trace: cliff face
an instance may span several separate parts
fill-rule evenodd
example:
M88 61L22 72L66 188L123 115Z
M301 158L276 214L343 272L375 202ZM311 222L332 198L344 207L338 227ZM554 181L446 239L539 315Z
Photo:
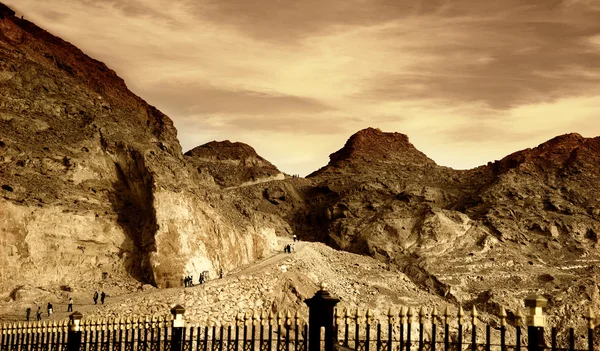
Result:
M179 285L184 274L197 274L204 270L230 269L259 257L269 250L277 225L241 214L231 197L214 195L214 186L194 184L185 163L172 121L158 110L130 92L119 77L102 63L87 56L78 49L29 22L16 18L3 5L0 20L0 243L0 291L8 291L22 284L89 286L106 279L127 280L134 279L163 287Z

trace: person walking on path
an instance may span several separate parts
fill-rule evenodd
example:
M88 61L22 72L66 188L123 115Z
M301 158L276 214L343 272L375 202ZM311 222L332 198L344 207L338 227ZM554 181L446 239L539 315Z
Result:
M72 297L69 297L68 304L68 308L67 312L72 312L73 310L73 301Z
M101 303L104 304L105 299L106 295L104 291L102 291L100 298L101 299Z
M41 321L42 317L41 319L42 311L41 313L41 308L42 307L38 306L36 314L36 319L39 321Z
M50 317L52 315L53 311L53 307L51 303L49 302L48 301L47 309L48 317Z
M95 304L97 304L98 296L99 296L97 291L96 290L93 297L94 303Z
M30 317L31 309L30 307L27 307L26 312L26 320L29 321L30 321Z

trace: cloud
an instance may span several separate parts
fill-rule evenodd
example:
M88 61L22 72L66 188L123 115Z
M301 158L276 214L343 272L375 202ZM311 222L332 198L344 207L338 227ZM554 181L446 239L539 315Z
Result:
M160 106L166 106L168 110L179 115L194 114L192 115L221 113L225 114L242 114L246 115L267 114L274 116L281 113L300 112L307 114L316 113L332 109L320 101L310 98L257 91L241 90L235 90L213 87L202 83L169 81L157 85L140 88L139 92L152 102Z

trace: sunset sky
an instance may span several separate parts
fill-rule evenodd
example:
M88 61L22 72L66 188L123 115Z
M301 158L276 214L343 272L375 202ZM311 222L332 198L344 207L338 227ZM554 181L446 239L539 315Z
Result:
M600 136L600 0L261 0L0 0L34 23L79 47L87 54L102 61L124 78L130 89L174 119L184 151L212 140L244 141L286 173L305 175L328 163L328 155L342 147L350 135L366 127L407 134L414 145L439 164L456 168L471 168L536 145L559 134L576 132L588 137Z

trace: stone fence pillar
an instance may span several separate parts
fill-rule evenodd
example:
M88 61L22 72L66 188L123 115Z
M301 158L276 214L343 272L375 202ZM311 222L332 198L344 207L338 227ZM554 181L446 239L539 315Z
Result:
M529 309L529 312L526 317L526 323L528 327L528 351L543 351L546 346L544 336L544 328L546 325L546 318L543 314L543 308L547 306L547 299L540 295L530 295L525 300L525 307Z
M185 326L185 322L183 318L184 312L185 314L185 310L181 305L177 305L170 310L173 315L174 319L173 319L171 339L171 351L183 351L183 330Z
M81 320L83 316L81 313L76 311L69 316L69 328L67 338L67 351L79 351L80 349L82 335L81 330Z
M325 331L325 346L324 351L333 351L334 345L337 341L337 332L334 319L334 307L340 300L332 297L326 289L326 284L322 283L319 291L317 291L313 297L304 301L309 306L309 322L308 326L309 330L308 334L308 351L320 351L321 327L324 327Z

